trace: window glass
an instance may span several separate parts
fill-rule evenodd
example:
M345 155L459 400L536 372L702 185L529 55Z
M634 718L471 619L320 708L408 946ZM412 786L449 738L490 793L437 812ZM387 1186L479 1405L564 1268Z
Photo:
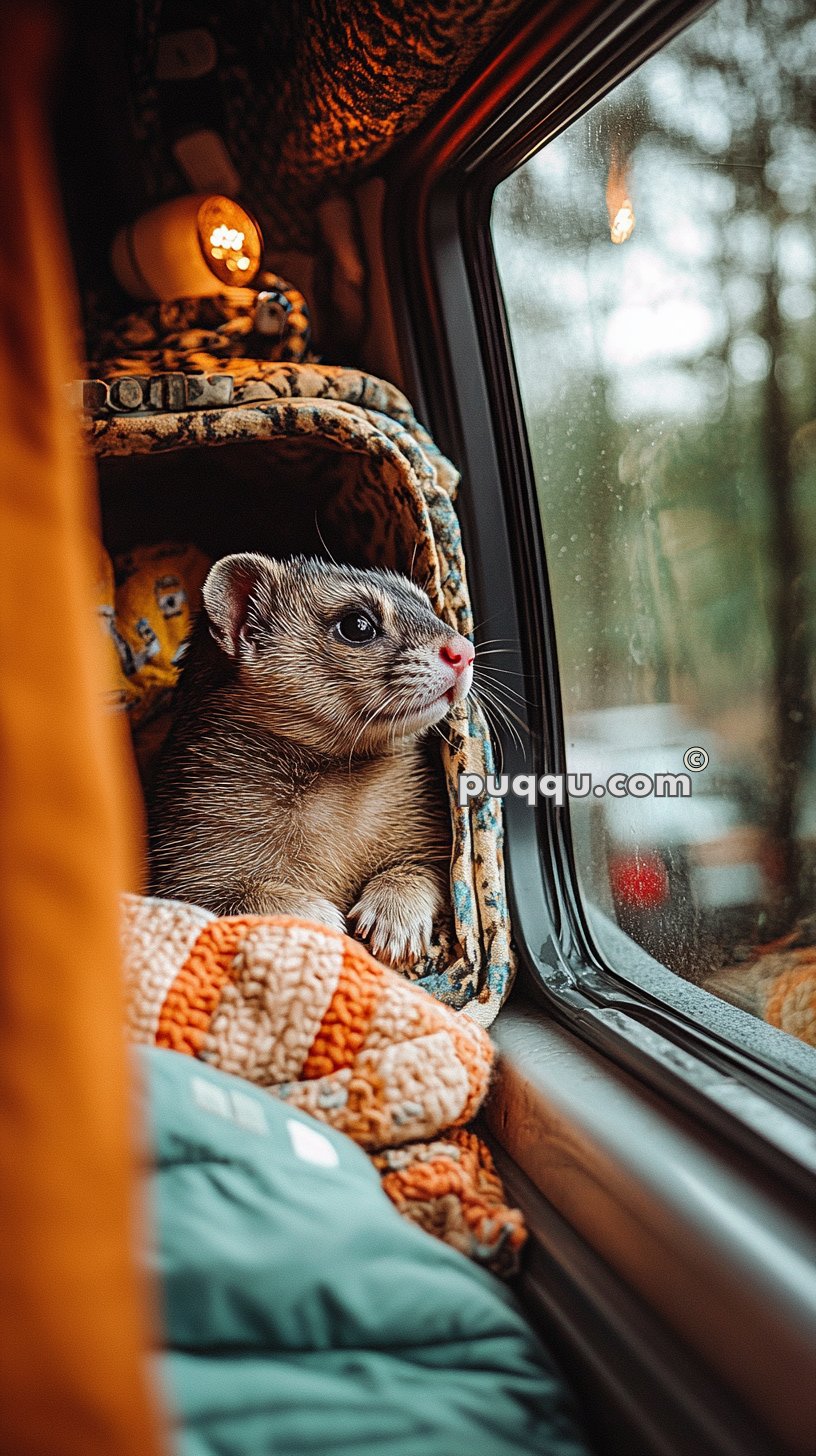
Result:
M582 893L611 957L616 924L674 971L803 1039L816 1040L816 752L813 659L816 554L816 23L808 0L720 0L714 7L501 184L494 195L492 230L528 428L553 600L571 788L569 812Z

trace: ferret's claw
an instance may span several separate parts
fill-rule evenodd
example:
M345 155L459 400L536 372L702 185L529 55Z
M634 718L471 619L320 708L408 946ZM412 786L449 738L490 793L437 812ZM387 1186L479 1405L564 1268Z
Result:
M372 953L377 959L395 968L409 968L425 955L430 947L435 915L438 908L438 892L434 884L424 876L386 871L370 880L347 918L355 923L355 932L359 938L367 940Z

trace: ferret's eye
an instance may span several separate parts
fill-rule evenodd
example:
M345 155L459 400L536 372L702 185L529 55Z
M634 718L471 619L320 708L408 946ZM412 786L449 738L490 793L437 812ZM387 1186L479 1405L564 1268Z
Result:
M344 642L355 645L362 645L373 641L379 634L379 630L373 618L363 611L354 611L347 614L337 622L335 629L336 635Z

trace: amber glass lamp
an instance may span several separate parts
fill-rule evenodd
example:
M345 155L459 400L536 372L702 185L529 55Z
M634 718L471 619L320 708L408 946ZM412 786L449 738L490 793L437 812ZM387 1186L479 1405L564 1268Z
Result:
M223 292L225 288L245 287L255 278L261 263L263 245L260 229L248 212L232 199L218 195L188 195L171 200L146 213L116 235L110 258L115 276L124 289L135 299L168 301L180 297L197 297Z

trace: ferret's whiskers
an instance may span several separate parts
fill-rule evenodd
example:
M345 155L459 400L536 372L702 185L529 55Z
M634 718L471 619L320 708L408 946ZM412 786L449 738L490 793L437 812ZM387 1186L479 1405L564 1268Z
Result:
M442 725L437 725L435 730L439 735L442 741L449 749L454 750L455 746L448 733L444 731Z
M496 617L504 613L500 611L497 611L482 619L477 623L475 623L473 628L474 634L481 627L495 620Z
M506 650L512 650L519 647L518 639L498 636L493 638L487 639L480 643L476 640L474 644L477 650L481 650L486 647L499 643L509 644Z
M487 715L492 716L494 730L497 725L506 727L521 748L522 746L514 727L508 718L503 707L499 704L483 690L477 690L473 695ZM502 742L500 736L498 742Z
M339 564L330 550L325 540L318 521L318 513L315 509L314 518L315 528L319 539L324 549L332 562L335 566L339 566Z
M523 742L517 728L511 720L513 717L524 729L525 725L508 707L493 696L490 690L482 684L474 695L484 708L485 703L489 703L495 712L499 720L507 729L517 744L523 756L526 756Z
M499 690L512 698L517 702L526 707L530 706L529 700L524 695L520 693L513 687L500 680L498 682L491 674L491 669L482 667L477 680L482 682L487 674L486 680L495 690Z
M411 716L411 705L409 702L401 713L397 714L395 719L390 740L393 746L397 740L397 731L399 727L403 731Z
M499 725L503 725L519 749L523 758L526 757L526 750L518 730L510 718L504 706L497 704L493 699L485 699L483 694L482 699L483 707L486 701L490 703L491 709Z
M377 715L385 710L398 696L398 692L394 691L383 703L373 703L373 698L376 694L368 696L361 710L361 714L367 714L353 739L349 752L348 765L350 775L352 771L352 761L355 747L361 736ZM373 710L368 714L369 707Z
M445 743L450 748L454 748L450 738L443 730L443 724L447 722L447 719L443 719L441 724L439 723L432 725L431 731L440 737L441 741Z
M477 650L477 661L484 657L491 657L497 655L509 653L514 653L515 649L507 647L499 647L486 650L479 648Z
M474 698L487 720L490 728L496 752L498 773L502 774L504 767L504 748L502 738L497 721L484 702L479 700L478 693L473 693Z
M500 702L504 712L519 728L527 738L530 734L530 729L528 723L516 713L510 705L498 699L495 701Z
M480 710L483 714L488 725L497 755L497 766L499 775L503 772L504 764L504 752L502 738L497 721L485 701L480 700L477 693L473 692L472 695Z
M512 676L530 681L530 677L529 673L506 668L500 665L491 664L487 664L493 674L500 673L505 676ZM485 665L478 658L474 668L478 672L482 671Z
M511 707L507 694L512 697L525 708L529 708L530 704L528 700L506 683L498 683L489 677L486 685L495 698L512 718L516 719L517 724L527 732L527 725ZM482 680L481 687L486 686Z

